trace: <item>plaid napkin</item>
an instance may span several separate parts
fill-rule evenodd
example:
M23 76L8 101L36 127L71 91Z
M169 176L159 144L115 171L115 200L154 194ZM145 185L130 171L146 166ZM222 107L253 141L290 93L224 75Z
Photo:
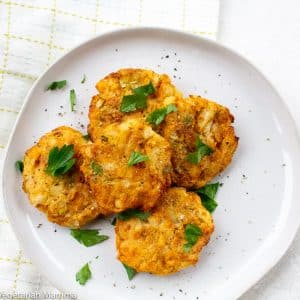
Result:
M0 0L0 168L2 169L4 150L13 126L26 94L39 75L54 61L69 49L81 42L97 34L115 29L136 26L160 26L179 29L215 40L217 30L219 6L219 0L77 0L24 0L4 1ZM0 299L5 299L9 293L32 293L33 296L40 292L39 298L32 299L44 299L48 293L56 294L60 293L42 277L22 251L13 233L5 213L2 199L0 197ZM17 294L15 299L26 299L26 295Z

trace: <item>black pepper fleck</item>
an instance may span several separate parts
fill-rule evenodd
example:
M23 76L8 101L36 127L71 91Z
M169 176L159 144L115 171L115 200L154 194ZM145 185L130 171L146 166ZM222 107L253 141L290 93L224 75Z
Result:
M165 58L169 58L169 55L166 55Z
M37 228L40 228L43 224L42 225L41 223L37 225Z

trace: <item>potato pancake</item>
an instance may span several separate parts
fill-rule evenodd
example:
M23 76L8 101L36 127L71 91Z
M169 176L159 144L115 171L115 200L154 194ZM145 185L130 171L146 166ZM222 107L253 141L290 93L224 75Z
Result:
M163 106L173 103L177 107L177 112L173 112L167 115L164 121L158 126L153 127L156 131L170 142L172 153L172 163L174 171L172 177L172 182L176 185L188 188L198 188L203 186L227 167L231 161L238 144L238 139L235 135L234 129L231 124L235 120L227 108L212 101L196 96L191 96L188 98L171 100L165 99ZM197 153L197 141L200 141L210 149L200 159L192 162L188 158L189 154Z
M182 97L181 93L172 85L168 76L164 74L158 74L150 70L138 69L123 69L110 74L98 82L96 85L99 94L93 97L89 109L89 122L88 131L92 141L96 141L101 135L102 129L107 125L116 122L120 122L130 118L143 118L147 112L154 110L158 103L166 98L171 98ZM151 82L155 90L155 93L147 97L147 108L142 110L138 110L131 112L124 113L120 111L123 96L130 95L133 93L133 89L149 84Z
M88 184L86 184L77 164L77 156L79 147L87 144L81 133L69 127L63 126L57 128L41 137L37 144L35 145L26 152L24 159L23 184L23 189L28 195L31 204L47 215L48 220L63 226L74 228L80 227L94 219L101 213L103 213L93 195ZM65 145L74 145L74 157L76 160L75 164L70 171L63 175L55 176L48 174L45 170L48 164L49 152L55 147L61 148Z
M158 206L154 208L147 221L143 221L137 218L132 218L126 221L118 220L115 227L116 235L116 244L119 260L139 272L147 272L155 274L164 275L177 272L182 269L197 263L202 248L207 244L214 229L214 226L212 218L208 211L202 206L200 197L194 193L188 192L183 188L170 188L162 197ZM191 244L187 241L188 227L196 228L198 236L192 239L193 243Z
M151 127L145 124L143 120L134 118L123 121L121 124L115 123L108 125L102 130L101 135L95 143L84 146L80 148L81 158L81 162L80 169L89 183L100 206L111 213L116 213L131 208L140 208L144 210L148 210L156 204L162 194L171 185L171 174L172 170L171 161L171 153L169 143L159 135L153 131Z

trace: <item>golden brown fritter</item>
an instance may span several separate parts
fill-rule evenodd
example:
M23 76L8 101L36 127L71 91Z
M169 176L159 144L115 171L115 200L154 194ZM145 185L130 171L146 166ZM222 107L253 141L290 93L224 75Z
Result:
M93 97L89 112L89 134L94 141L100 138L103 130L108 124L117 123L132 119L146 119L150 113L174 102L179 112L171 112L160 125L154 125L153 129L166 138L171 145L172 153L172 163L174 170L172 177L173 184L190 188L198 188L203 186L226 168L230 162L237 146L238 140L231 125L233 118L228 109L216 103L197 96L192 96L184 99L181 94L171 83L168 75L160 75L149 70L135 69L123 69L109 75L96 84L99 94ZM157 93L148 97L146 109L128 113L121 113L120 106L124 95L131 94L133 89L149 83L151 81ZM195 151L197 136L214 151L213 153L202 158L198 164L193 164L187 161L187 155Z
M154 110L158 103L166 98L172 98L181 97L181 93L172 85L168 76L164 74L158 74L150 70L138 69L123 69L110 74L98 82L96 85L99 94L93 97L89 109L89 122L88 131L90 136L93 141L97 140L101 134L103 127L114 122L120 122L129 118L143 118L147 112ZM120 108L123 96L132 94L132 90L138 87L149 84L151 81L155 89L155 94L148 96L147 103L147 109L137 111L128 113L121 113Z
M168 114L163 123L154 129L170 142L172 153L172 163L174 171L172 177L172 182L176 185L191 188L198 188L203 186L218 174L225 169L230 162L237 147L238 139L235 135L234 129L231 124L235 120L227 108L209 100L196 96L190 96L189 98L183 99L176 98L171 101L165 100L163 106L174 103L179 111ZM198 164L192 164L187 159L188 154L195 151L197 137L199 137L203 143L209 146L213 151L211 154L203 157Z
M78 168L77 161L68 173L58 176L53 176L45 172L48 162L49 151L55 147L61 148L64 145L74 145L75 159L77 156L79 147L86 144L86 142L81 133L69 127L63 126L57 128L41 137L38 143L27 151L24 158L23 185L24 191L28 194L31 204L46 214L49 220L60 225L73 228L80 227L97 217L101 212L96 201Z
M214 229L213 221L211 216L207 210L203 207L199 196L192 192L188 192L183 188L171 188L163 195L159 205L155 207L147 221L142 221L136 217L126 221L118 220L115 228L116 234L116 245L118 253L118 257L121 262L133 268L139 272L148 272L163 275L177 272L184 268L196 264L200 253L203 247L207 244ZM201 229L202 233L195 245L191 247L190 252L185 252L183 248L187 242L185 238L185 229L188 224L195 224Z
M94 193L99 204L106 210L112 213L116 213L131 208L139 208L147 210L153 207L157 202L161 195L171 185L171 175L172 169L170 160L171 156L169 144L166 140L153 131L151 127L147 125L141 120L134 119L108 125L102 130L100 138L94 143L81 147L80 151L82 159L80 168ZM133 152L138 152L148 157L148 160L131 166L127 165Z

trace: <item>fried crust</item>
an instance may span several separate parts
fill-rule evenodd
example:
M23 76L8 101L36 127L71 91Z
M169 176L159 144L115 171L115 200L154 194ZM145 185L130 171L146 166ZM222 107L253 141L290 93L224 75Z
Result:
M184 268L194 265L197 263L202 248L207 244L214 229L214 226L212 218L208 211L203 207L199 196L192 192L188 192L183 188L170 188L163 196L159 204L152 212L149 218L145 221L135 218L125 221L118 220L115 228L116 234L116 245L118 253L118 259L123 263L133 268L139 272L147 272L155 274L164 275L177 272ZM189 224L194 224L199 226L203 233L188 253L183 250L183 245L187 243L184 233L185 227Z
M181 93L172 84L168 76L164 74L158 74L150 70L140 69L123 69L110 74L101 80L95 85L99 93L92 98L89 109L89 120L88 131L92 141L96 141L101 135L102 129L107 125L116 122L118 123L126 120L129 118L144 118L148 113L148 112L153 110L166 98L170 98L182 97ZM121 113L120 108L123 96L132 94L133 89L150 83L151 82L155 89L155 94L148 96L146 109L128 113Z
M134 69L122 69L117 72L110 74L98 82L96 86L99 92L91 101L89 116L90 122L88 131L93 141L100 138L103 130L108 124L121 122L132 119L145 119L153 111L172 103L176 105L178 112L169 114L159 126L153 126L154 130L164 137L170 143L172 151L172 163L174 171L172 175L172 181L174 185L190 188L198 188L203 186L226 168L231 161L238 144L238 139L231 124L234 120L229 110L225 107L214 102L198 96L191 96L187 98L183 98L181 93L173 86L167 75L160 75L150 70ZM146 109L130 113L123 113L119 111L123 96L132 93L132 89L149 83L151 80L156 90L155 95L149 96L147 101L148 105ZM195 144L197 136L212 149L213 153L205 157L196 165L187 161L187 155L195 150Z
M100 206L111 213L117 213L130 208L140 208L144 210L149 210L156 204L162 194L171 185L171 174L172 170L171 161L171 152L169 144L166 140L152 130L152 128L139 119L130 119L119 124L115 123L108 125L102 130L100 138L95 143L84 146L80 148L81 158L81 162L80 169L84 175L95 195ZM149 160L128 167L129 156L135 151L147 156ZM95 174L92 165L96 164L101 171Z
M77 158L79 147L85 145L86 142L81 133L69 127L63 126L55 129L41 137L37 144L35 145L26 152L24 159L23 184L23 189L28 195L30 203L44 213L45 213L49 221L66 227L77 228L82 226L96 218L102 212L99 208L97 202L91 192L90 188L85 182L76 162L70 171L63 175L55 177L45 172L48 162L48 158L50 150L55 147L61 148L64 145L74 144L74 157Z
M231 123L235 120L227 108L212 101L203 98L199 96L190 96L189 98L183 99L175 99L173 103L177 106L178 111L168 115L165 120L161 125L154 129L170 142L172 153L172 163L174 171L172 175L172 182L176 185L188 188L198 188L203 186L227 167L231 161L238 144L238 139L235 135L235 131ZM198 164L193 164L186 160L188 154L195 151L196 139L198 135L202 142L209 146L213 151L210 155L204 156ZM163 105L170 104L167 98Z

